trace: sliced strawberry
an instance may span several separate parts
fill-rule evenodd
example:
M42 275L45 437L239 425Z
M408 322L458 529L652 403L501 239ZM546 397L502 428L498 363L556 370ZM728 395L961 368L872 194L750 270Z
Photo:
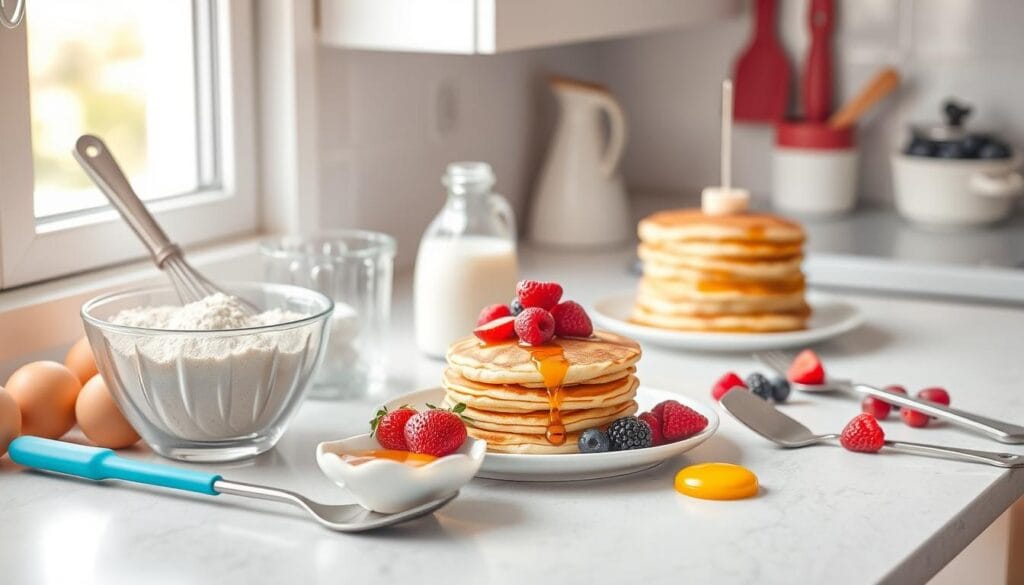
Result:
M508 305L498 303L487 306L480 311L476 324L478 326L484 325L499 318L504 317L511 316L512 312Z
M478 327L473 331L474 335L486 343L499 343L516 337L515 325L516 317L511 316L507 316L496 319Z
M747 389L747 386L741 378L734 372L726 372L713 386L711 392L712 396L715 401L719 401L728 391L735 387Z
M818 356L811 349L806 349L797 356L792 363L787 373L788 379L793 382L812 385L824 383L826 378L824 369Z

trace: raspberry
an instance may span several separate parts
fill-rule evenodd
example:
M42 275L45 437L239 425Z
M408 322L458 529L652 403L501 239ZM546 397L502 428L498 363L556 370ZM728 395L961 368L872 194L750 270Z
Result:
M476 324L478 326L486 324L496 319L503 317L511 316L512 312L508 306L500 303L484 307L479 314Z
M513 338L516 334L515 327L516 318L511 316L505 316L486 323L476 328L473 332L477 337L486 343L490 344L497 343Z
M406 406L390 411L385 406L378 411L374 419L370 421L371 431L371 436L375 436L379 444L385 449L408 450L404 433L406 424L411 417L417 414L416 409Z
M787 373L787 378L794 382L812 385L824 383L826 377L823 367L818 356L811 350L808 349L801 352L793 361Z
M716 381L711 390L711 394L714 400L718 401L730 390L734 387L739 387L743 389L748 388L743 381L735 372L728 372Z
M842 446L850 451L876 453L884 446L885 438L884 432L875 418L869 414L862 413L851 420L842 431L839 439Z
M662 418L662 433L666 442L675 442L690 437L702 431L708 424L708 420L704 416L690 408L675 401L671 400L664 403Z
M552 309L560 301L563 291L561 285L553 282L543 282L528 280L522 280L517 285L517 296L524 308L536 307L548 310Z
M873 396L866 396L861 403L862 412L869 414L878 420L882 420L886 419L890 412L892 407L891 405Z
M652 446L657 446L665 443L664 437L662 433L662 421L658 416L651 412L644 412L637 417L651 429Z
M441 457L457 451L463 444L467 436L465 425L456 412L436 409L426 411L416 414L407 421L405 428L405 439L409 451ZM454 410L459 410L457 405Z
M550 311L555 322L555 335L562 337L579 337L583 338L590 337L593 333L593 325L588 315L582 306L573 301L566 301L558 304Z
M524 309L514 320L514 330L522 342L532 345L541 345L551 340L554 335L555 323L554 319L548 311L541 308L534 307Z
M900 415L903 421L909 426L919 428L927 426L930 420L929 416L921 412L912 410L908 408L904 408L900 410Z

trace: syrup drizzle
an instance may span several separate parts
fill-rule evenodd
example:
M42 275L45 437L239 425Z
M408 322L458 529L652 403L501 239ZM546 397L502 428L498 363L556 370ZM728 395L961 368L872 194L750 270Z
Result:
M570 364L565 358L563 348L555 343L541 346L521 346L531 354L532 362L541 376L548 394L549 410L549 419L545 435L549 443L553 445L560 445L565 442L566 434L565 428L562 422L560 410L563 398L563 383Z

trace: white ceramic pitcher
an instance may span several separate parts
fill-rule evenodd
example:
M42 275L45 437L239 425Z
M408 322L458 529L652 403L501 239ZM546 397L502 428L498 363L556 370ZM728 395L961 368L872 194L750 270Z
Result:
M600 247L629 241L633 232L633 224L623 183L618 167L626 141L627 128L622 108L608 90L602 86L561 78L552 78L549 85L559 101L560 119L537 186L531 211L529 233L532 241L544 244L567 247ZM602 119L606 115L608 119L608 131L606 140Z

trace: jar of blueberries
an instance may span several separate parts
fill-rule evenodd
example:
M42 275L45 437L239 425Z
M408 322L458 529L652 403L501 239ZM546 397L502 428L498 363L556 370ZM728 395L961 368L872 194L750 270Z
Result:
M971 130L967 123L972 110L971 106L948 99L943 105L944 123L935 125L916 125L911 127L911 137L905 148L892 156L894 188L897 208L902 216L917 224L935 227L967 227L989 224L1008 217L1013 211L1015 198L1024 192L1024 179L1019 171L1021 158L1014 148L996 133Z

